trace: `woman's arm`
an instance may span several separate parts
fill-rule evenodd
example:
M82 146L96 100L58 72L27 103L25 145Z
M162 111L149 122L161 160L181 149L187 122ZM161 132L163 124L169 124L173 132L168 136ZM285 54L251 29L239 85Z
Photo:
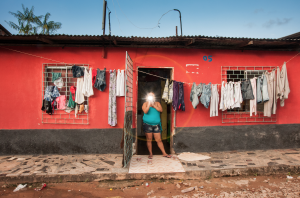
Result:
M160 112L164 112L163 111L161 104L159 102L155 102L152 106L154 108L158 111Z
M149 101L147 102L145 102L142 107L143 112L146 114L148 113L150 106L151 106Z

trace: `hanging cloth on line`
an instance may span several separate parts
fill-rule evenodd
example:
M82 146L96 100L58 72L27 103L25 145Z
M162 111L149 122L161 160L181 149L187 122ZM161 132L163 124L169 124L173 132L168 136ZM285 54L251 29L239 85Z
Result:
M112 126L116 126L117 124L117 111L116 94L116 71L114 70L115 71L110 71L110 75L109 92L109 99L108 120L108 124Z
M61 77L61 73L56 73L52 72L52 82L53 82L57 79Z
M86 97L90 97L90 96L94 95L92 81L92 69L91 67L88 73L88 70L85 68L84 78L83 83L82 92Z
M286 63L285 61L281 69L280 73L277 73L277 89L277 94L276 98L280 98L280 106L283 107L284 105L284 100L287 99L290 92L290 89L288 79L287 72ZM277 72L280 70L278 68Z
M210 112L210 117L218 116L218 110L219 98L219 94L217 88L217 84L213 85L211 87L211 97Z
M202 94L200 98L201 103L205 106L204 107L208 108L209 106L211 95L211 83L207 84L209 85L205 85L204 83L203 88Z
M179 85L178 87L178 82L174 81L173 82L173 100L172 104L174 111L177 111L178 107L179 91L178 89Z
M83 91L83 78L77 78L77 87L76 91L75 102L78 104L80 104L84 102L84 95L82 91Z
M169 81L167 78L166 81L163 93L162 97L163 101L164 99L167 104L168 100L169 88Z
M96 81L94 85L95 88L101 91L105 91L104 90L106 87L106 68L104 68L104 70L97 69L97 72Z
M63 79L64 78L60 77L54 81L54 86L55 84L58 88L62 88L64 85Z
M116 96L125 96L125 85L124 80L125 82L124 74L124 70L122 70L118 69L117 77L116 86Z
M171 82L169 86L169 90L167 91L169 91L168 96L168 102L166 103L171 104L173 101L173 82Z
M72 95L72 93L70 93L69 100L67 106L71 108L75 108L76 103L74 101Z
M178 83L179 87L179 91L178 104L178 109L181 109L179 110L185 111L184 95L183 83L181 82Z

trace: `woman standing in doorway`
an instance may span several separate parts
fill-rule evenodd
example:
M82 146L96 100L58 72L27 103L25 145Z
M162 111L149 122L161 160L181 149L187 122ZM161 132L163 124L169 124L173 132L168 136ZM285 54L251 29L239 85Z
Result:
M143 120L143 131L145 132L147 140L147 145L149 152L150 153L148 159L152 159L153 156L152 151L152 140L153 136L156 141L158 146L162 152L164 157L170 158L171 156L166 153L161 139L161 123L160 114L163 110L161 105L159 102L155 101L155 96L152 92L147 95L147 101L143 104L142 109L144 113Z

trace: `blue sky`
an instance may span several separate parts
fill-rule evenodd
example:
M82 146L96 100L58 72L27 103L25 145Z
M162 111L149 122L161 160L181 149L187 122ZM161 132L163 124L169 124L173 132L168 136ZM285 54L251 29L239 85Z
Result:
M112 35L125 36L160 37L175 36L175 26L177 26L180 34L180 25L178 12L168 10L179 9L182 15L182 23L183 35L195 35L216 36L239 37L264 38L277 38L288 35L293 33L300 32L300 0L211 0L209 1L197 0L112 0L107 0L108 6L111 11L111 25ZM22 3L27 7L34 6L36 15L43 15L47 12L51 13L50 20L62 23L62 28L55 33L60 34L83 35L102 35L102 22L103 0L53 0L49 1L43 0L0 0L0 23L13 34L17 34L18 32L9 27L5 20L10 21L17 22L16 18L8 13L10 11L15 12L22 9ZM157 27L159 18L166 12L169 12L161 18L159 27ZM108 17L107 22L106 34L108 34ZM143 28L154 28L152 29L141 29Z

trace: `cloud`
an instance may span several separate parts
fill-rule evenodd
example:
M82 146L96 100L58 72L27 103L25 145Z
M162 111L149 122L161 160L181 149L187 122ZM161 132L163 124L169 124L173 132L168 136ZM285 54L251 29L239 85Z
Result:
M278 19L278 18L275 20L272 19L263 24L263 27L268 28L270 28L274 26L279 26L288 24L292 19L293 18L288 18Z
M251 22L249 24L248 22L245 26L249 28L251 28L255 26L255 24Z
M256 14L264 11L265 10L261 8L259 9L254 10L255 15Z

